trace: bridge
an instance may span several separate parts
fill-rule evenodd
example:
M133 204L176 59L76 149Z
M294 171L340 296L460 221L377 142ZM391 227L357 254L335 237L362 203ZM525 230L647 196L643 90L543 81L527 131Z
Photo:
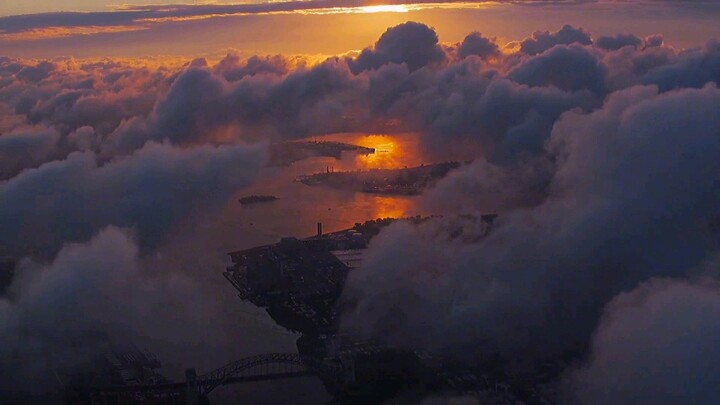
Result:
M176 405L180 404L191 405L207 404L209 394L218 387L229 384L243 383L303 377L312 375L320 377L324 382L339 386L356 383L354 363L351 359L342 358L323 360L294 353L271 353L244 358L209 372L198 375L194 368L186 370L185 382L178 382L141 385L69 387L68 392L74 394L64 402L72 404L113 404L132 403ZM486 375L460 371L450 373L442 372L438 375L444 382L445 389L456 394L476 395L482 391L484 397L500 403L516 403L517 399L510 385ZM533 394L542 400L542 394L538 392ZM537 403L548 403L539 399Z
M254 356L235 361L215 370L197 377L197 384L199 392L203 395L207 395L219 386L231 383L236 383L280 379L300 377L310 375L316 375L330 379L336 379L341 369L340 364L334 364L306 356L290 353L275 353Z
M214 390L221 385L293 378L315 375L324 379L337 380L342 376L342 368L339 363L335 363L293 353L273 353L254 356L235 361L217 369L198 376L194 368L186 370L186 382L163 383L148 385L139 385L96 387L75 387L75 391L87 393L92 404L114 403L117 398L133 399L142 398L153 398L152 402L172 404L182 403L184 398L185 404L197 404L200 398L206 398Z

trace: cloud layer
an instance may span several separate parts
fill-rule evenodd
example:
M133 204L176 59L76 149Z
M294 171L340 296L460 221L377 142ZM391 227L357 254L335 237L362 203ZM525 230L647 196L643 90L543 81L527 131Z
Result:
M38 259L0 302L6 326L0 338L18 359L42 352L43 362L58 363L52 353L75 356L73 343L90 332L113 334L142 310L118 304L120 294L139 282L151 291L132 292L139 303L152 294L151 306L175 306L181 293L146 280L146 261L160 253L173 254L167 243L175 232L217 214L237 190L252 183L264 161L267 142L338 132L417 132L437 159L473 160L424 196L423 203L432 210L447 214L418 227L395 225L374 239L364 268L351 276L346 299L355 306L344 318L345 325L389 340L393 345L432 348L481 364L489 355L502 360L508 372L531 369L548 360L560 359L574 366L566 371L566 393L590 404L643 398L648 389L674 376L659 373L656 380L613 392L606 365L625 351L614 339L626 332L641 346L644 333L631 322L646 310L640 302L658 303L660 312L668 310L664 294L696 295L684 310L713 305L714 284L689 280L694 270L716 253L718 240L720 91L720 46L713 39L701 48L678 50L666 45L660 35L641 38L628 34L594 38L587 30L567 25L555 32L543 31L508 47L475 31L457 44L443 43L431 27L411 22L390 28L357 56L342 55L319 62L281 55L244 58L231 54L215 64L204 59L174 63L152 60L38 61L0 57L0 246L11 255ZM129 332L160 340L169 339L163 332L142 323L128 326ZM51 329L68 311L87 312L88 317L61 330ZM483 222L464 213L500 212L501 216L489 234ZM689 352L683 371L704 366ZM93 306L111 311L107 324L96 316ZM715 328L715 321L698 316L698 329ZM640 356L627 372L653 366ZM174 328L172 315L151 313L159 319ZM672 328L672 320L659 313L659 327ZM119 278L98 279L96 271L110 271ZM42 312L55 301L59 311ZM709 384L697 390L713 395Z
M480 161L440 183L433 202L456 209L459 200L469 199L461 208L484 212L499 210L501 215L490 233L477 217L454 216L433 220L421 226L399 225L390 228L373 241L362 271L352 273L346 299L353 308L344 318L345 327L387 340L394 345L426 348L473 361L498 357L508 373L519 373L559 359L582 359L590 350L593 356L623 356L598 352L615 343L603 341L587 347L604 306L617 295L652 277L686 278L718 249L718 178L720 147L718 139L720 92L713 84L701 89L688 89L659 94L656 86L637 86L611 94L601 108L589 114L576 110L564 114L556 123L545 148L556 168L552 174L520 164L521 169L497 167ZM607 364L590 364L581 396L585 403L627 402L640 398L656 398L672 394L681 399L698 395L691 384L675 386L678 393L652 392L649 387L637 386L638 393L613 388L614 369ZM703 365L691 357L683 367L694 376L703 374ZM698 380L699 392L709 398L717 395L716 385ZM719 327L711 314L696 326L701 330ZM649 383L661 387L675 375L673 370ZM647 364L638 357L635 371L653 366L662 374L662 364ZM643 304L629 302L628 312ZM685 328L668 319L668 327ZM619 304L605 311L622 312ZM669 352L667 361L682 353ZM624 336L623 331L614 331L612 337ZM593 373L607 373L596 380Z
M720 354L715 343L720 332L720 326L717 321L720 309L720 291L716 281L674 281L661 279L647 282L631 292L620 294L607 305L592 341L592 355L589 363L579 370L572 372L568 383L572 401L590 404L616 403L620 402L677 404L692 403L710 404L717 400L719 381L718 377Z

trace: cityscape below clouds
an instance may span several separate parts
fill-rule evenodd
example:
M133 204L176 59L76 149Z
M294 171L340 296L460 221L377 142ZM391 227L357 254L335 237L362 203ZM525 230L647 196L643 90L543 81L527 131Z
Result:
M720 156L720 8L715 2L537 1L503 2L378 2L319 0L257 3L205 2L9 2L0 7L0 270L0 403L316 404L320 403L467 404L714 404L720 396Z

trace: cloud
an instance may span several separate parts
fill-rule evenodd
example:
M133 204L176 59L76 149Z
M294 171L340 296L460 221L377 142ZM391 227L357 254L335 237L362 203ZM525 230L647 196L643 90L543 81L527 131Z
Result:
M53 391L59 388L55 372L70 374L94 367L96 360L111 350L122 349L134 345L158 354L166 366L177 364L182 368L191 365L208 370L235 356L241 357L270 344L274 337L257 337L259 330L245 317L241 332L235 324L238 320L237 313L233 319L224 309L229 304L206 287L208 276L199 281L178 270L159 269L142 259L131 231L109 226L96 232L89 241L81 244L66 243L51 262L22 261L8 297L0 297L0 389L14 391L19 389L36 394ZM172 371L172 367L164 367L163 374Z
M65 159L47 163L35 169L25 171L0 185L0 222L4 231L0 237L0 242L12 252L19 255L31 253L50 257L67 241L85 241L100 229L109 225L132 227L136 230L141 250L148 251L161 245L169 232L192 215L209 215L224 204L236 190L250 183L262 162L263 153L260 148L241 145L205 146L184 150L161 144L150 143L130 156L99 165L93 152L73 152Z
M560 30L555 32L543 31L537 31L533 33L531 38L528 38L520 42L520 51L529 55L535 55L543 52L557 45L569 45L575 43L583 45L591 45L593 42L590 33L581 28L576 28L570 25L564 25Z
M508 73L509 78L519 83L534 86L553 86L566 91L588 90L597 93L602 93L604 89L605 68L601 63L597 55L584 47L576 45L559 45L535 57L526 60L522 62Z
M668 90L686 87L701 87L709 82L720 83L720 42L711 39L705 46L699 49L693 49L685 51L678 55L677 59L672 63L657 67L648 72L641 81L646 84L656 84L663 90Z
M457 51L459 57L464 58L471 55L477 55L484 59L487 59L493 57L498 57L500 54L500 49L494 39L487 38L483 37L481 33L477 32L473 32L467 36L459 46Z
M110 337L121 341L133 334L148 336L161 335L167 339L186 335L184 324L178 319L173 323L166 323L169 317L152 317L153 308L173 307L180 313L194 308L178 308L183 302L182 293L194 294L191 290L171 291L171 302L163 302L167 296L162 291L183 286L181 280L163 282L142 274L137 261L137 249L129 235L116 228L109 228L99 233L88 245L67 245L60 252L54 262L45 266L31 263L21 266L19 274L23 279L13 285L13 301L0 298L0 340L2 344L2 370L15 372L3 372L4 389L9 381L17 385L25 377L34 378L28 384L34 392L41 392L37 387L49 382L39 378L51 374L53 369L72 368L92 360L92 356L107 350Z
M635 290L618 295L605 308L597 330L593 336L590 359L587 364L571 373L565 386L570 401L585 404L630 403L650 403L683 404L687 403L710 404L715 402L720 394L720 355L716 343L720 336L720 288L716 281L684 281L657 279L643 284Z
M403 1L331 0L319 0L301 1L270 1L241 4L175 4L171 6L160 4L136 5L126 5L110 11L70 12L57 12L15 15L0 17L0 35L13 40L23 40L43 37L58 37L70 35L84 35L147 29L149 25L198 20L231 16L291 13L318 13L337 12L341 13L366 12L368 8L391 5L397 5L417 10L437 8L474 8L486 1L442 0ZM588 2L581 0L556 1L538 0L528 0L521 2L508 0L507 3L540 5L547 4L574 4ZM399 6L397 10L402 11L407 10Z
M51 129L30 127L18 129L0 136L0 179L7 179L12 177L24 169L36 166L46 161L54 150L56 144L60 137L58 133Z
M232 53L216 63L209 59L77 60L68 58L36 61L0 57L0 229L0 243L18 257L33 256L40 264L23 264L23 280L12 288L16 297L29 297L0 304L9 329L3 339L25 355L12 336L36 336L41 342L57 340L48 326L63 314L48 311L49 320L40 319L44 292L54 300L77 285L107 286L85 267L117 269L121 292L125 273L133 282L148 283L158 302L175 303L176 290L157 290L145 273L151 262L176 270L158 257L176 257L176 234L199 229L197 223L217 215L237 191L251 183L264 162L264 146L269 142L337 132L416 132L434 159L473 160L441 181L421 199L426 209L445 214L420 226L394 225L374 239L363 270L352 274L345 299L356 305L345 317L344 325L387 338L392 344L428 347L481 362L494 354L509 371L533 367L545 360L579 361L597 350L591 336L602 334L601 316L608 301L652 278L686 279L690 270L717 251L718 179L720 156L718 142L717 42L711 41L702 48L680 51L664 45L661 36L646 37L640 44L630 35L600 38L593 45L589 32L567 26L556 32L535 33L516 53L499 53L495 41L474 32L457 45L443 45L432 28L413 22L389 28L378 41L355 57L344 55L317 62L287 55L241 57ZM119 308L109 325L97 328L111 335L137 308ZM80 322L57 347L82 339L91 327ZM501 213L491 233L484 222L467 214ZM114 244L120 249L103 261L105 246ZM161 340L167 338L151 324L147 330ZM97 307L116 306L114 294ZM132 323L129 334L140 333L145 326ZM86 304L63 302L60 308L79 308ZM88 292L82 302L102 300ZM596 374L591 358L584 368Z
M676 53L672 48L664 47L645 47L642 49L637 49L629 47L625 47L614 51L607 52L603 57L602 63L607 67L606 84L609 90L618 90L640 84L646 74L656 68L667 65L676 58Z
M509 168L492 164L483 159L472 162L461 170L456 170L452 172L432 189L426 193L423 203L427 206L428 212L449 214L458 213L497 213L510 212L519 208L535 206L545 198L554 167L550 161L543 158L539 158L532 161L525 161L522 166Z
M52 27L38 28L12 33L5 33L0 30L0 41L28 41L68 37L81 35L85 36L103 34L112 34L130 32L150 29L147 27L127 25L128 26L88 26Z
M527 154L542 153L545 140L549 137L553 123L563 112L573 108L589 108L600 101L587 91L567 92L555 87L541 86L530 87L516 82L493 71L476 71L471 60L466 60L458 66L451 66L434 77L429 77L425 74L411 74L398 85L381 84L384 92L394 91L385 95L383 101L391 106L384 110L392 117L398 117L411 124L413 128L422 132L427 143L442 151L454 142L460 142L466 150L473 151L474 155L463 157L467 159L477 155L478 148L483 156L494 162L512 162ZM374 76L371 80L371 91L374 84Z
M496 53L495 43L477 34L470 34L457 50L458 54L481 53L480 58L449 59L432 29L420 23L406 23L389 29L374 45L355 58L333 58L314 64L302 59L280 56L252 57L246 60L232 54L212 66L202 59L185 66L135 66L122 62L85 63L71 60L31 63L4 58L1 79L8 84L0 92L17 114L24 115L28 124L49 126L60 133L64 156L79 148L63 140L83 126L95 130L95 140L86 142L105 160L132 153L150 140L186 146L206 143L221 144L240 139L291 138L342 131L383 131L387 122L402 122L401 129L422 132L428 142L450 143L450 148L482 151L490 161L513 161L526 154L542 153L552 125L562 112L579 107L586 111L599 106L607 92L642 83L658 83L664 91L675 69L675 76L702 84L714 79L712 66L696 59L712 58L712 44L704 50L679 54L666 46L620 49L613 51L578 44L558 45L532 56L521 53L504 56ZM590 36L587 32L567 26L555 33L537 34L528 43L556 44ZM684 75L695 66L709 66L698 75ZM457 141L464 146L451 146Z
M243 140L286 139L333 132L383 130L385 122L401 122L400 129L421 132L425 141L445 157L459 151L466 160L481 156L493 165L510 166L548 154L544 146L556 121L564 113L577 107L586 112L598 107L608 92L641 83L659 84L662 90L690 84L697 87L714 80L712 62L717 49L713 41L701 49L678 53L664 46L636 48L628 47L610 51L588 45L556 45L536 55L499 55L495 44L478 34L470 34L458 50L459 54L480 53L481 58L448 59L433 29L418 23L407 23L388 29L373 46L356 58L332 58L314 65L284 56L251 57L245 61L232 54L213 66L200 59L183 67L169 64L143 65L111 60L91 62L68 59L34 62L3 58L0 62L0 79L5 85L0 91L8 111L2 144L11 146L11 140L41 139L37 136L18 138L13 135L24 128L57 136L53 142L38 143L54 147L51 151L38 146L42 153L4 170L15 174L53 160L62 161L75 151L94 153L100 167L123 156L131 156L149 142L167 142L187 149L203 145L231 145ZM527 44L556 44L590 36L586 31L566 26L556 33L535 34ZM481 60L483 56L496 58L490 62Z
M244 61L236 54L229 54L214 67L214 71L221 74L225 79L231 82L239 80L246 76L252 76L262 74L266 74L283 75L289 73L292 68L291 62L281 55L268 56L262 57L255 55Z
M7 58L0 61L0 78L5 84L0 90L0 95L8 108L20 119L4 130L9 131L27 125L51 127L64 137L81 127L91 126L100 138L107 136L124 120L149 114L160 93L165 92L169 86L170 74L165 70L155 67L151 69L143 66L136 66L124 61L80 62L73 59L33 62Z
M349 59L348 63L352 71L356 74L366 70L376 69L389 63L405 63L411 71L433 64L442 63L447 56L438 44L438 37L436 33L424 24L413 22L408 22L388 29L375 44L374 48L367 48L355 59Z
M658 47L663 45L664 43L664 39L662 34L654 34L649 36L645 37L644 42L646 47Z
M149 140L167 140L174 144L189 145L207 143L224 143L238 139L256 140L265 138L276 139L286 139L348 130L348 123L344 116L355 105L362 102L362 92L366 85L364 78L353 76L345 63L336 58L328 60L310 68L301 67L285 75L272 73L246 75L234 82L228 82L223 76L203 67L191 67L179 74L166 95L159 100L147 118L142 117L125 121L109 136L103 147L103 155L125 154L140 147Z
M591 113L567 112L556 124L547 147L557 166L543 199L505 211L489 234L479 218L452 215L417 227L401 224L390 227L373 240L361 270L351 273L345 298L352 308L343 318L344 327L386 339L393 345L428 348L453 354L472 362L499 356L506 371L514 372L564 358L577 358L585 353L604 305L620 292L628 290L651 277L682 277L717 249L717 236L710 225L718 213L717 207L720 197L713 184L718 181L720 149L715 129L720 123L714 111L720 106L720 90L711 86L697 90L683 90L661 94L653 87L634 87L611 95L602 108ZM478 204L493 198L494 186L482 187L488 176L466 175L479 181L477 186L459 183L468 193L476 191ZM442 184L448 200L462 193ZM484 173L503 172L486 168ZM476 165L461 170L478 170Z
M596 38L595 45L600 48L608 50L616 50L626 46L630 46L635 47L639 46L643 41L638 37L632 34L620 34L613 36L603 36Z

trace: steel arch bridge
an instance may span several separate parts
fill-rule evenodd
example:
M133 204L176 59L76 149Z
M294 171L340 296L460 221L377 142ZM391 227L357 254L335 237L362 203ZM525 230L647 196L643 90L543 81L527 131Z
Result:
M203 395L207 395L216 388L224 384L299 377L309 375L316 375L326 378L334 379L338 377L340 366L327 363L317 359L292 353L273 353L254 356L235 361L215 370L197 377L197 385L199 392Z
M160 398L168 398L169 403L174 403L173 398L186 397L189 402L192 398L207 397L214 389L226 384L242 383L293 378L314 375L326 380L337 381L342 377L342 368L340 364L294 353L270 353L245 358L230 363L224 366L204 374L196 375L194 369L190 369L186 375L186 381L145 385L110 386L100 387L70 387L77 392L84 392L91 398L93 403L115 403L111 400L107 402L107 398L129 398L133 399L149 397Z

